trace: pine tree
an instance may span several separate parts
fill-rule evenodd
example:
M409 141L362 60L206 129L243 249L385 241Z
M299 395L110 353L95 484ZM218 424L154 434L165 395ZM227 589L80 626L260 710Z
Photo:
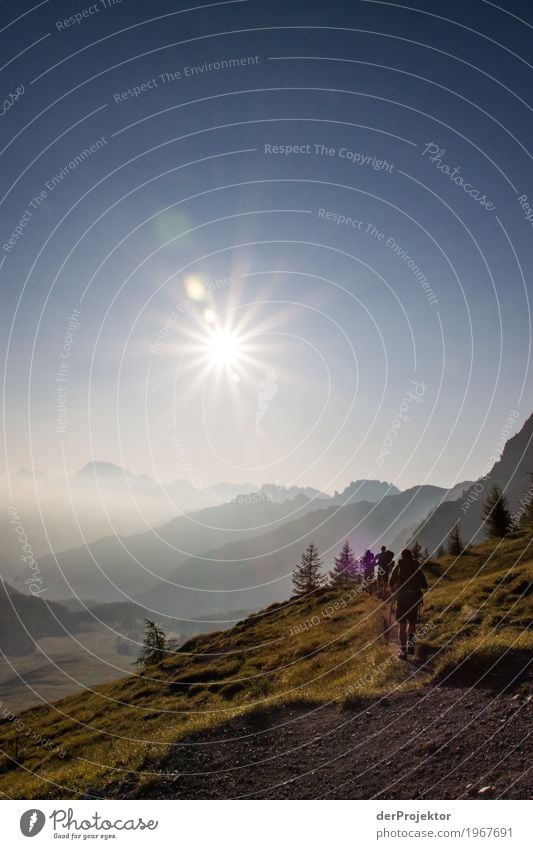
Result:
M422 551L422 547L420 543L416 540L412 546L412 552L414 559L419 560L421 559Z
M140 666L145 666L159 662L167 656L167 642L164 630L151 620L145 618L145 623L143 644L143 648L140 655L135 663Z
M352 583L357 577L357 565L354 553L348 540L344 544L340 552L339 556L334 558L334 566L329 573L329 584L332 586L338 586Z
M430 554L428 548L424 547L421 552L420 557L420 561L422 565L427 562L430 558Z
M313 592L322 586L326 579L320 572L320 568L322 564L316 546L311 542L301 556L300 562L295 568L293 572L293 586L295 595L304 595Z
M445 556L445 549L444 545L441 544L438 549L436 555L437 559L439 559Z
M490 490L483 506L483 517L488 535L492 537L505 537L509 532L511 528L512 522L507 500L503 494L501 488L497 485L493 485Z
M462 554L464 546L461 538L460 533L459 523L456 523L453 527L449 535L447 544L448 552L451 556L458 556Z

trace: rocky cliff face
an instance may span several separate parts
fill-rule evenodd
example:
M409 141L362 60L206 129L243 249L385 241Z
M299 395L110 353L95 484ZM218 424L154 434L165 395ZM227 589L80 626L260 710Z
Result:
M533 471L533 413L526 421L520 431L506 442L502 455L487 475L470 486L459 499L440 505L412 535L431 551L444 544L451 529L456 522L460 522L461 536L466 543L481 541L485 537L482 515L484 501L492 485L497 484L502 488L508 500L514 515L518 516L523 508L524 496L529 492L533 496L533 479L530 475Z

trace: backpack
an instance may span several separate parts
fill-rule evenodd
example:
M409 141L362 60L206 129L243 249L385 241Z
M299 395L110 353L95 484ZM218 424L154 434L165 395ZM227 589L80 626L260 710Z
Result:
M398 562L393 572L392 580L394 584L394 589L397 593L398 597L415 603L422 600L423 594L423 590L427 589L427 582L418 561L414 559L412 560L402 558Z

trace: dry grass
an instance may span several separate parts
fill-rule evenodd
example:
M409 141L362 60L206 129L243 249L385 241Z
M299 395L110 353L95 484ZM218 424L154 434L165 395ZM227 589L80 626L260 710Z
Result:
M70 697L46 707L28 710L21 714L18 732L11 721L0 722L0 747L5 754L0 763L0 793L12 798L72 798L78 795L112 795L124 781L138 782L140 773L148 781L170 742L223 723L239 714L298 703L317 704L333 701L342 706L395 689L422 685L423 677L404 684L404 667L392 658L383 634L383 620L376 600L363 593L329 589L312 598L275 605L227 631L196 637L160 664L140 673ZM421 641L421 651L430 658L437 679L450 680L462 669L464 680L474 680L498 658L522 662L526 652L531 656L531 640L526 631L532 617L531 583L532 563L524 552L532 536L518 533L502 544L486 542L456 562L446 557L430 569L432 586L424 607L423 624L432 626ZM19 767L13 761L15 733L19 735ZM35 736L44 735L51 740L47 749ZM490 681L490 669L484 679Z

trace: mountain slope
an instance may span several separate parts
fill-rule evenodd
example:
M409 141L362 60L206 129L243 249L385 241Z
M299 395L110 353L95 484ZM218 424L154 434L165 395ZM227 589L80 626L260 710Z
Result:
M161 577L167 576L181 562L192 556L234 540L262 533L265 527L275 527L292 515L302 515L314 508L314 503L302 497L278 504L257 496L252 500L235 501L176 518L157 528L127 537L108 536L86 547L79 547L61 552L54 558L50 556L42 559L39 564L47 590L47 597L60 599L74 595L99 601L126 600L122 594L132 596L151 586ZM14 577L10 577L11 582L17 585Z
M525 630L533 615L531 529L500 543L488 542L472 550L468 557L432 564L427 574L431 586L422 615L417 649L429 664L414 668L397 660L390 652L384 627L389 611L358 588L322 591L311 597L273 606L224 632L196 637L175 654L144 672L20 715L21 728L27 733L21 743L18 768L13 756L16 730L8 720L0 721L0 747L5 754L0 766L0 791L12 798L50 798L187 795L198 760L198 743L225 740L223 760L213 747L203 747L208 763L205 790L233 795L236 780L244 796L277 758L283 767L276 774L287 780L287 768L306 779L308 763L318 765L320 736L327 733L324 744L328 762L327 781L321 794L375 766L374 785L388 789L390 798L414 795L410 786L391 789L391 759L401 758L406 739L416 743L416 767L427 765L425 781L460 769L458 784L449 779L445 796L457 799L465 791L464 758L472 748L473 733L485 741L479 767L467 766L474 787L493 752L498 755L485 769L500 767L502 791L519 778L522 762L527 759L521 709L528 702L519 694L532 655L533 641ZM249 737L279 725L279 715L284 737L258 741L257 756L247 760ZM303 739L297 762L291 760L290 723L299 722L292 741ZM367 738L376 742L366 761L360 761L360 748ZM500 752L501 746L516 754L502 771ZM497 746L486 746L487 732L498 728ZM347 747L343 730L352 722L352 744ZM235 737L245 740L235 751L227 743ZM37 734L48 739L50 746L39 745ZM221 791L220 768L228 781ZM316 754L308 757L307 743ZM334 705L344 710L335 715ZM325 718L317 711L326 707Z
M488 475L469 487L456 501L444 503L435 510L416 530L413 536L431 551L435 551L440 545L444 544L454 524L460 522L461 535L465 543L478 542L485 537L482 515L484 501L492 485L497 484L502 488L513 510L520 509L520 501L529 490L533 496L533 478L529 477L533 470L533 413L526 421L520 431L506 442L501 458L493 466Z

